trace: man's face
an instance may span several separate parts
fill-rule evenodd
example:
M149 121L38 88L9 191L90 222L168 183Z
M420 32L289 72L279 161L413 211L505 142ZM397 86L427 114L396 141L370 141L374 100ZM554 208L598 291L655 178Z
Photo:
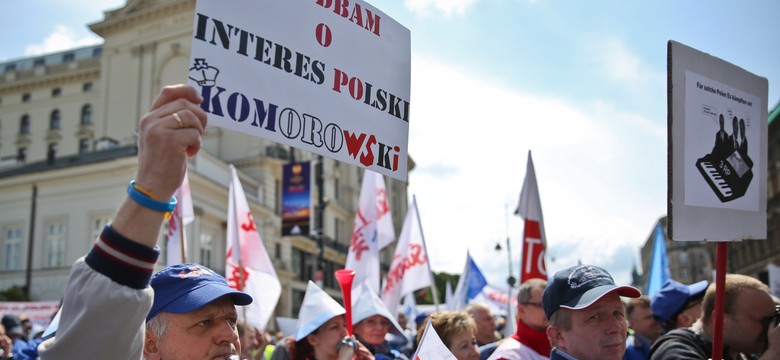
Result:
M619 297L616 293L610 293L589 307L581 310L572 310L571 329L566 331L559 330L559 335L555 339L559 348L578 359L583 360L610 359L620 360L625 352L627 332L627 324L624 312L624 306ZM557 311L566 311L564 308Z
M239 355L241 348L237 328L237 313L232 298L228 297L223 297L193 312L182 314L164 313L169 323L165 333L162 338L158 338L150 331L146 332L147 339L145 340L144 355L147 360L162 359L166 360L191 359L223 359L232 354Z
M767 328L774 318L775 312L774 304L770 296L765 292L749 288L743 288L737 295L730 316L724 317L724 344L728 345L731 350L746 353L761 353L767 348Z
M521 321L533 329L539 332L545 331L549 323L541 303L542 300L543 288L535 288L531 289L531 295L527 303L523 304L518 304L518 314Z
M381 315L373 315L357 323L354 328L354 333L360 336L361 339L366 343L373 345L377 345L382 344L387 333L392 325L391 322Z
M489 310L477 308L472 312L472 316L476 324L477 331L476 333L476 337L481 343L488 342L493 342L494 340L495 320Z
M637 333L653 341L659 337L661 332L661 326L653 317L651 308L648 306L635 306L629 319L629 326Z
M338 356L337 348L340 341L348 335L346 321L344 316L336 316L323 324L313 333L308 335L306 338L317 353L321 354L325 358L334 358Z

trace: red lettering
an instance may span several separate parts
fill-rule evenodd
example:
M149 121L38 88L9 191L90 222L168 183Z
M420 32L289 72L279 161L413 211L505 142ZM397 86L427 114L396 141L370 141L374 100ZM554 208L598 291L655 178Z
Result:
M372 165L374 161L374 155L371 146L377 143L377 141L374 135L371 135L365 145L366 152L360 155L360 161L364 166L368 167Z
M386 289L391 289L402 279L406 271L411 268L418 265L424 265L427 261L427 257L423 255L423 250L421 244L412 244L408 247L411 251L406 257L398 261L398 254L394 258L391 267L388 272L387 279Z
M351 133L346 130L342 130L344 134L348 152L353 158L356 158L365 140L366 134L362 133L356 137L355 134Z
M334 75L333 90L339 93L341 93L341 87L347 85L349 81L349 76L345 73L338 69L334 69Z

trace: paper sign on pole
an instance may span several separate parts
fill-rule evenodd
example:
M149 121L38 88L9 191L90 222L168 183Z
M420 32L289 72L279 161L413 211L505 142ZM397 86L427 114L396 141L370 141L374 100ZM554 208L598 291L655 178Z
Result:
M303 1L199 0L196 6L188 82L197 88L205 100L200 106L208 113L209 124L260 137L339 160L405 181L407 173L407 151L410 109L410 31L371 5L359 0L344 1L324 0Z
M729 241L766 238L767 172L767 111L768 81L727 62L676 42L669 41L669 162L668 235L675 241Z

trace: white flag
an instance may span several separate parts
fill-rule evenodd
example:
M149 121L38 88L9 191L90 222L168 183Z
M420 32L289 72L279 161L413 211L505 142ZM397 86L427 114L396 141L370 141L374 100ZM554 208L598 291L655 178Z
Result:
M187 251L187 242L185 234L182 228L195 220L193 205L187 173L186 172L182 183L175 193L178 203L169 219L167 229L166 262L167 266L184 263Z
M358 210L355 219L351 242L345 268L355 270L355 277L353 281L353 288L357 288L364 283L378 294L380 289L380 270L379 251L395 239L395 234L388 204L383 176L370 170L365 170L359 200Z
M392 262L387 275L387 280L382 294L382 298L391 313L396 313L402 296L419 289L431 286L431 276L428 258L415 199L414 198L408 208L407 213Z
M432 325L432 317L430 317L422 335L415 354L411 359L418 360L457 360L457 358L450 352L448 348L443 342L435 330Z
M455 307L454 301L453 290L450 282L448 281L446 282L445 295L445 306L446 310L455 311L454 307Z
M250 211L244 192L234 167L230 165L232 176L229 191L229 201L227 235L226 268L226 277L231 287L244 291L253 297L253 303L238 311L239 319L247 324L263 331L272 315L281 294L281 286L269 256L263 244Z

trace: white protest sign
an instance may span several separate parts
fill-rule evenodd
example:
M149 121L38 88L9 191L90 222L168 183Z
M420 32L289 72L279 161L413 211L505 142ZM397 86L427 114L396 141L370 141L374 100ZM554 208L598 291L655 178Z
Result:
M251 0L198 0L196 7L189 74L190 84L197 88L205 100L201 106L208 114L210 124L285 144L359 166L405 181L407 173L407 163L410 97L410 34L408 29L367 3L354 0L267 1Z
M767 105L768 81L725 61L671 40L668 47L669 57L668 71L669 75L669 164L668 231L671 238L677 241L734 241L766 238L767 176Z

